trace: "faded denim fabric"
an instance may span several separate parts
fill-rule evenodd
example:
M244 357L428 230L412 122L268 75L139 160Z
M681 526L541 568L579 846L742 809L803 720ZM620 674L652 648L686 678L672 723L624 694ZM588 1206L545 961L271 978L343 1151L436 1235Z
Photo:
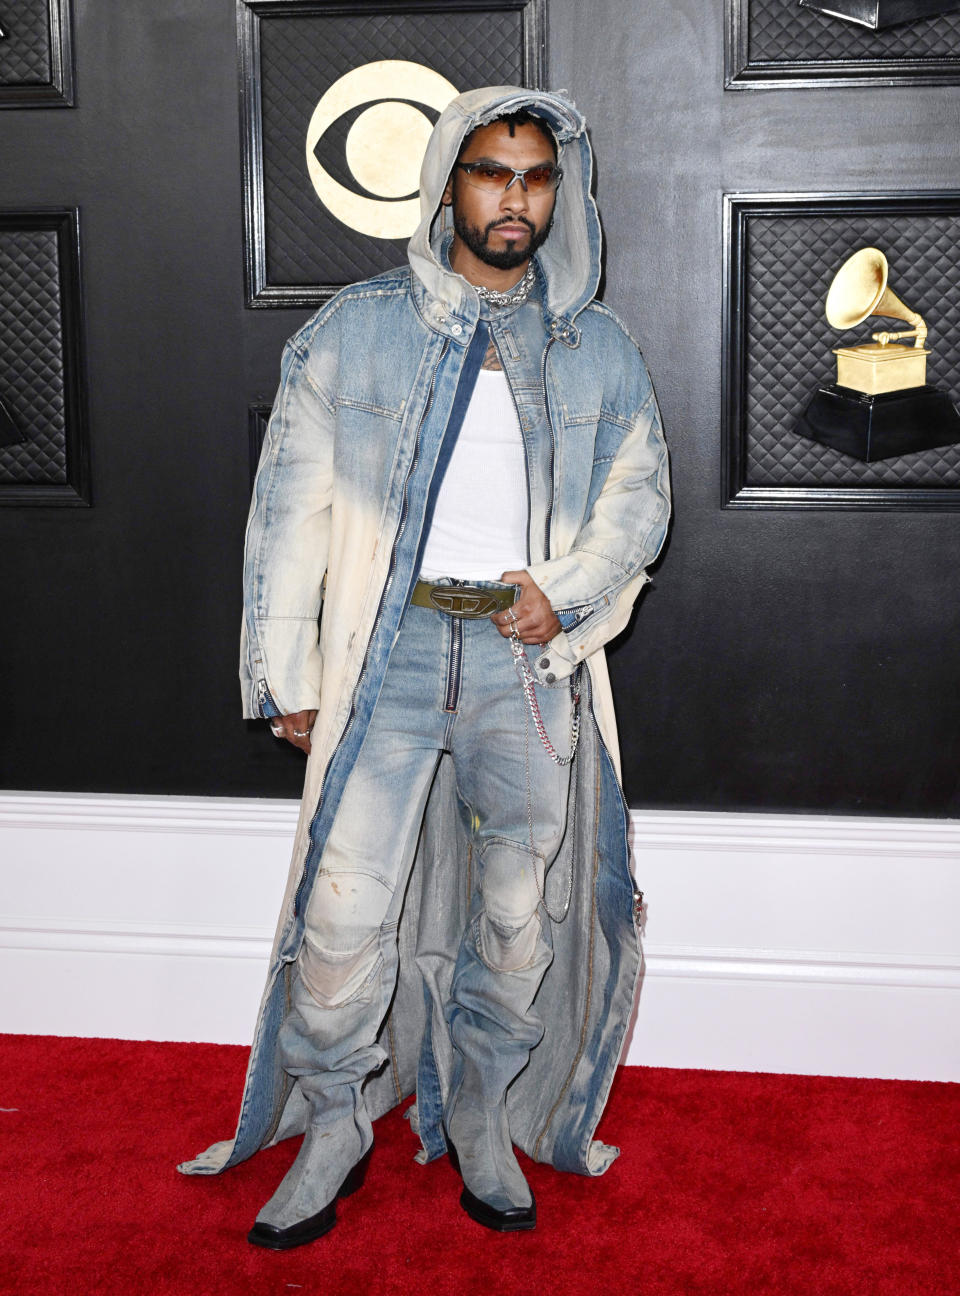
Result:
M561 682L583 661L584 719L571 785L570 825L545 887L555 954L538 993L535 1008L548 1027L508 1094L511 1134L531 1156L580 1173L602 1173L617 1151L592 1140L623 1044L640 965L613 712L602 646L623 628L666 535L669 512L667 456L652 386L637 347L614 313L592 300L600 275L600 227L590 188L593 161L581 116L563 96L507 87L463 94L443 112L429 144L421 178L422 223L410 244L410 266L342 290L291 339L283 356L281 383L266 437L248 523L241 678L246 716L318 708L292 865L252 1051L237 1135L181 1167L186 1173L215 1173L305 1126L308 1111L300 1085L279 1063L277 1039L304 933L304 916L336 812L363 744L419 570L418 559L435 488L489 335L496 343L518 410L526 454L530 510L528 570L552 602L565 629L530 662L542 685ZM400 982L379 1039L388 1063L365 1087L373 1118L416 1089L418 1126L425 1160L444 1151L440 1120L454 1065L446 1013L461 935L470 915L470 840L458 811L454 773L443 757L429 798L422 837L399 925ZM546 117L560 142L563 171L554 228L536 257L537 287L525 304L492 312L447 262L439 198L464 136L476 126L520 106Z
M487 620L461 620L427 608L407 608L374 713L337 811L305 913L305 929L294 981L294 1017L285 1021L279 1041L284 1069L297 1076L311 1104L311 1122L331 1131L368 1127L356 1081L389 1058L377 1035L394 990L398 967L398 925L425 805L442 752L450 753L461 823L470 843L470 868L462 885L472 894L470 920L463 926L446 1015L452 1041L482 1067L484 1088L499 1100L541 1039L544 1026L532 1002L552 958L551 922L543 901L545 879L566 832L569 768L552 762L540 742L519 683L510 646ZM538 690L542 719L561 750L570 743L573 706L570 681ZM329 1144L322 1189L335 1189L367 1146L352 1136ZM326 1203L319 1199L300 1214L311 1214Z
M348 1001L380 967L386 999L372 1024L372 1044L392 993L396 972L396 935L404 891L434 775L442 752L451 754L460 812L471 844L481 904L475 924L480 960L491 967L512 970L531 962L539 928L550 924L545 913L537 920L545 878L565 834L569 767L553 763L540 742L519 683L510 645L487 619L468 620L413 605L407 609L374 713L337 811L305 914L305 941L300 953L301 975L313 995L324 1007ZM559 752L569 748L572 711L571 682L538 689L538 707Z

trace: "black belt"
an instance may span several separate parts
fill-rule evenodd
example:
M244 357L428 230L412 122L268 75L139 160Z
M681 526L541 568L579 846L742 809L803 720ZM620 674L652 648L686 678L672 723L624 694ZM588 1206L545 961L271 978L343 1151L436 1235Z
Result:
M502 588L489 588L467 585L432 584L419 579L414 588L410 604L433 609L457 617L475 619L486 617L495 612L507 610L517 600L517 589L513 586Z

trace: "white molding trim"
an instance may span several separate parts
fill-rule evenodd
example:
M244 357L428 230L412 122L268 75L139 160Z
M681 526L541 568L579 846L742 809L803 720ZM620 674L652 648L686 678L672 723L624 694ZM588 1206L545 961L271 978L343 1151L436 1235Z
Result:
M840 856L844 855L951 859L960 865L960 820L871 818L776 814L760 814L634 810L630 813L633 850L651 849L728 851Z
M168 832L222 836L235 834L292 838L297 823L299 803L285 800L85 794L19 793L0 792L0 830L13 827L68 831L85 830L157 833Z
M646 895L645 972L628 1061L659 1065L944 1079L960 1079L960 934L952 917L960 904L960 821L634 810L630 818L636 870ZM0 948L0 1031L244 1042L250 1037L298 814L296 802L249 799L0 792Z
M803 951L768 951L658 946L644 942L644 977L679 977L719 981L742 980L843 985L912 987L960 991L960 957L926 964L894 953L867 963L853 954L811 955ZM101 922L96 925L65 919L0 919L0 949L197 958L239 958L266 962L271 952L273 930L250 928L219 929L192 925L155 924L151 926Z
M101 922L94 927L87 923L62 919L0 919L0 949L21 949L25 950L170 957L252 959L263 963L270 957L272 933L260 929L219 929L189 925L156 924L151 926Z
M745 979L768 982L788 982L823 985L893 986L960 991L960 957L931 963L921 963L912 958L889 953L875 961L867 962L855 954L812 955L802 951L780 951L684 949L677 947L647 945L645 949L645 975L708 979L712 981Z
M907 855L960 860L960 819L881 818L633 809L630 813L632 843L635 850L704 848L716 851L784 852L802 854ZM295 831L300 803L289 800L156 796L0 791L0 829L14 827L196 833L289 836Z

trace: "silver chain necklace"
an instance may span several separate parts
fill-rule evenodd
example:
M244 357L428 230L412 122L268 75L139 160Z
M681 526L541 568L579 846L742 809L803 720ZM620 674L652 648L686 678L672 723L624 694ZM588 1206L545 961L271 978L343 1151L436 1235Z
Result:
M509 305L520 305L526 301L535 282L535 273L531 260L523 277L510 290L500 291L481 286L474 285L476 292L482 300L495 307L503 307Z

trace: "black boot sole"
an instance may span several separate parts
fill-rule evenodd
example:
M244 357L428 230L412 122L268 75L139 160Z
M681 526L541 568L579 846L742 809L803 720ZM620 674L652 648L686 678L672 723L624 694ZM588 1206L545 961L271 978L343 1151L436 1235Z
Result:
M506 1210L495 1209L476 1197L464 1186L460 1199L461 1207L471 1219L489 1229L501 1232L532 1230L536 1225L536 1204L531 1193L531 1205L526 1208L513 1208Z
M536 1225L536 1203L531 1191L531 1205L526 1208L513 1208L506 1210L498 1210L479 1199L464 1185L459 1204L472 1220L490 1229L501 1232L532 1230ZM444 1127L444 1133L447 1144L448 1158L455 1171L462 1176L459 1157Z
M283 1229L257 1222L247 1235L248 1242L259 1247L275 1250L287 1250L315 1241L330 1231L336 1223L336 1201L354 1194L363 1184L372 1151L372 1147L350 1170L331 1202L311 1217Z

